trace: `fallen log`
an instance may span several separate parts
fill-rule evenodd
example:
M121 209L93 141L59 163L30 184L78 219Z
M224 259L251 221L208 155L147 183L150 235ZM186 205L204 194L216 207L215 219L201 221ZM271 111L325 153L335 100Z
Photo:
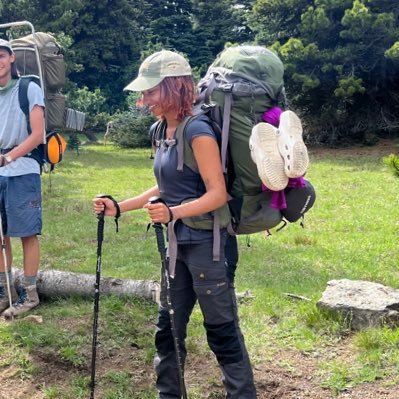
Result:
M43 297L50 297L78 295L79 296L90 296L94 295L95 275L91 275L53 270L43 270L38 273L37 287L39 295ZM158 282L147 280L139 280L121 279L110 277L101 277L100 284L100 291L101 295L133 296L151 300L159 304L159 296L160 286ZM13 272L16 280L20 280L23 275L23 270L19 269L13 268Z

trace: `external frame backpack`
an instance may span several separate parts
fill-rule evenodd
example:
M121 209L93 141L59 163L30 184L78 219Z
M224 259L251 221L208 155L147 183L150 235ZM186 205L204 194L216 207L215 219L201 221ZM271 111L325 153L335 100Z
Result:
M47 133L45 138L46 142L40 145L25 156L35 159L42 168L45 163L50 164L50 171L54 170L54 166L61 161L67 145L64 139L60 133L55 131L51 131ZM22 77L20 78L18 95L20 107L26 118L28 134L31 134L31 131L29 115L28 87L31 81L38 85L37 79L32 77Z
M185 138L185 132L191 121L197 118L206 117L216 134L220 136L219 144L223 168L226 178L227 190L232 199L228 202L228 211L224 207L210 214L183 220L184 223L194 228L215 229L215 217L219 226L227 226L230 234L250 234L271 229L283 222L297 222L313 206L315 199L315 191L310 182L305 180L305 187L285 188L287 208L282 210L271 207L272 192L262 191L262 182L258 175L256 166L250 155L249 140L253 126L261 121L262 113L274 106L285 107L285 94L283 78L284 70L282 62L272 51L260 46L237 46L225 49L215 60L199 83L200 94L192 116L187 117L178 127L175 134L178 157L177 169L182 170L184 164L198 173L198 168L191 148ZM160 121L152 128L154 144L162 141L162 125Z
M42 32L36 32L26 36L14 39L10 41L16 58L16 66L21 76L25 76L36 77L36 81L42 89L44 93L46 108L45 118L46 130L48 132L63 128L65 125L65 115L66 111L65 98L61 91L65 84L65 64L64 57L61 51L61 47L52 35Z
M61 91L65 84L65 66L64 57L61 51L61 47L52 35L42 32L35 32L26 36L10 40L16 59L16 64L18 71L21 75L19 89L19 99L20 107L26 116L28 132L30 135L31 131L29 117L29 106L27 94L29 83L32 81L39 85L43 91L46 109L45 114L45 127L46 131L45 144L41 144L29 154L26 155L35 159L40 165L42 170L43 165L50 164L50 171L54 170L54 165L60 162L66 147L66 143L59 131L65 127L65 115L66 111L65 98Z

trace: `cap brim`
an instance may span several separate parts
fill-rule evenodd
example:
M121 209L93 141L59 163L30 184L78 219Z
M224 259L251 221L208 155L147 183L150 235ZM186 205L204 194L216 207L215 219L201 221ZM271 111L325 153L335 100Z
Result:
M139 76L125 87L123 90L126 91L143 91L148 90L158 85L163 79L163 77L156 77L152 78Z
M1 46L0 44L0 48L6 50L7 50L10 55L14 53L13 49L7 46Z

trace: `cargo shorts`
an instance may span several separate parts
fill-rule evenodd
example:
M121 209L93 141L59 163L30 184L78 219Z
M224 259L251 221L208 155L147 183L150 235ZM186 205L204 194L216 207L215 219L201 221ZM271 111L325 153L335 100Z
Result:
M3 234L12 237L26 237L41 234L42 224L42 209L41 180L39 174L28 174L17 176L0 176L0 209L2 222Z

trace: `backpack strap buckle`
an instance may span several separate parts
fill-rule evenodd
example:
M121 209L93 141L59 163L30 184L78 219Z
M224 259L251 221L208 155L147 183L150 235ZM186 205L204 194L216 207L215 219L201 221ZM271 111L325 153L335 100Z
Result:
M218 90L220 90L224 92L231 92L233 89L234 84L232 83L221 83L219 84L218 85Z

